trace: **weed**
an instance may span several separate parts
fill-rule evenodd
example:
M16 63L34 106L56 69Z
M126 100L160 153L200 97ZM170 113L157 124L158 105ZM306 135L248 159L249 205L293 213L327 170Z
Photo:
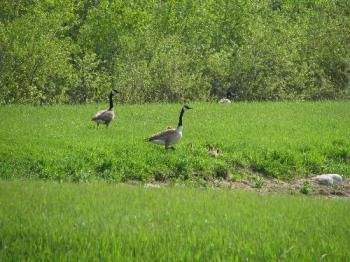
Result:
M214 174L216 178L227 179L229 175L229 171L227 166L225 164L221 163L217 163L215 167L214 168Z
M300 191L302 194L306 194L306 195L310 193L312 189L312 187L309 181L307 179L305 182L304 180L302 187L301 186Z
M168 177L167 174L164 173L160 171L157 172L156 171L154 175L155 181L161 182L165 182L166 181Z
M255 183L255 188L259 188L259 189L263 187L265 184L265 183L264 179L260 176L255 176L254 178L253 176L254 185Z

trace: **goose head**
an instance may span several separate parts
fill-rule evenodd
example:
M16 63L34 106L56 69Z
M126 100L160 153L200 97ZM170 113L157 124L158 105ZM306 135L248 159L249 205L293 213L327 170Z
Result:
M184 105L182 109L185 111L192 109L190 106L186 105Z
M114 89L112 89L111 92L112 95L115 95L120 93L118 90Z

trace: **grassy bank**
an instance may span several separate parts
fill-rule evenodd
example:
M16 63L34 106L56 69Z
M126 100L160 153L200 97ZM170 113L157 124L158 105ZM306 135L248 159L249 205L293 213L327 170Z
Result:
M334 102L240 103L228 105L201 103L191 104L195 108L184 115L184 137L175 151L166 152L162 147L144 142L144 138L169 126L176 126L180 105L171 104L129 105L116 105L117 119L107 128L96 129L90 118L97 111L107 105L83 105L38 107L26 106L6 106L0 107L2 122L0 129L0 178L31 177L46 179L80 181L99 179L114 181L124 181L133 179L145 181L177 179L203 181L212 177L236 179L253 173L285 179L325 172L339 173L345 176L350 176L350 102ZM208 143L220 149L220 156L216 158L211 156L206 147Z
M233 261L237 260L270 261L282 260L295 261L317 261L324 255L326 261L345 261L350 255L348 245L350 241L349 229L350 223L348 216L350 209L349 200L332 200L283 195L260 195L248 192L175 188L162 188L158 189L100 183L78 184L18 181L0 181L0 260L4 261L33 260L79 261L106 260L178 261L182 260L209 261L218 260Z

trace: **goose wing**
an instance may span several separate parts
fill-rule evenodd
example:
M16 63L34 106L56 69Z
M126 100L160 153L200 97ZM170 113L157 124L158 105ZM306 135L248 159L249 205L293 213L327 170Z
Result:
M176 129L167 129L163 131L152 136L148 138L147 137L147 141L151 141L160 140L165 141L169 140L172 136L176 135Z
M102 111L98 111L92 118L93 122L95 120L98 120L101 115L102 114L108 110L100 110Z
M111 110L103 110L98 112L92 117L93 122L94 121L95 121L99 120L105 122L111 121L114 117L114 112Z

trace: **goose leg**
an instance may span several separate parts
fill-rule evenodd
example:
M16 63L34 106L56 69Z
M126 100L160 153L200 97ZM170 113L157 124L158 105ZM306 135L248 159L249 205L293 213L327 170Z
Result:
M175 147L173 146L165 145L165 149L167 150L170 149L175 150Z

